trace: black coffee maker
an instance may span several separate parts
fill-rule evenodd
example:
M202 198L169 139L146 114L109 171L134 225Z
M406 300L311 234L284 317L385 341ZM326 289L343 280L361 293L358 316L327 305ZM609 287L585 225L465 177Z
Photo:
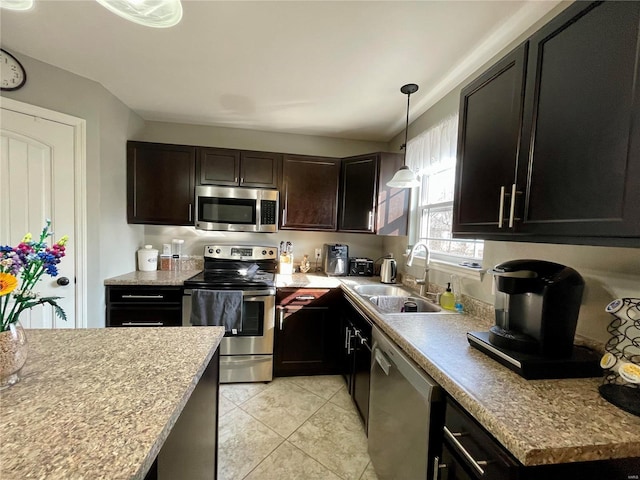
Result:
M555 263L538 260L514 260L498 264L487 272L494 276L495 294L495 325L487 332L469 332L467 336L470 344L484 352L526 378L559 378L600 376L599 359L596 353L584 348L573 346L574 338L584 286L584 281L578 272L571 268Z

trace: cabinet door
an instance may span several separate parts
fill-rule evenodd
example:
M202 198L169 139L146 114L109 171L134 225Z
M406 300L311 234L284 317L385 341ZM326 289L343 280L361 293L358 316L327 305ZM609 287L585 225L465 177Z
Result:
M240 186L250 187L271 188L278 188L282 159L282 155L277 153L242 151L240 155Z
M461 91L457 156L456 180L453 215L453 236L471 236L476 233L486 232L497 233L508 231L505 213L508 209L512 185L514 184L521 122L524 86L524 73L527 43L518 47L485 73Z
M379 166L376 211L376 234L381 235L394 236L407 235L407 231L409 212L410 189L395 188L389 187L386 184L403 164L403 154L383 152L379 154L380 158Z
M337 373L338 352L336 346L339 335L337 322L329 307L287 306L289 307L277 307L278 323L278 329L276 333L274 351L274 372L275 376L298 375L333 374Z
M240 151L228 149L206 148L198 148L199 174L199 184L206 185L210 184L219 185L236 186L239 184L240 162Z
M640 120L638 30L640 15L640 2L615 2L593 3L577 2L531 37L527 81L523 135L518 174L518 189L527 191L520 210L522 219L518 230L524 233L549 235L627 237L640 236Z
M195 175L195 147L137 142L127 142L127 223L169 225L193 225L193 210Z
M281 191L281 228L286 229L335 231L337 226L337 211L340 159L287 155L283 158L283 185Z
M342 160L340 199L339 230L351 232L375 233L375 215L378 173L378 159L377 155L350 158Z

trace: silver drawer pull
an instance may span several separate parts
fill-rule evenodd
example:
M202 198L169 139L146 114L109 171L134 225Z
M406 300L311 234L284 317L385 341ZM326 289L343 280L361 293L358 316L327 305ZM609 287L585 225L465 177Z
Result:
M478 461L474 459L468 451L461 444L456 437L460 437L465 435L462 433L456 432L452 433L445 425L444 428L444 433L448 440L452 442L455 447L466 459L471 465L480 475L484 475L484 471L481 466L486 466L489 462L482 460Z
M301 295L295 297L295 300L303 301L310 300L314 300L317 298L313 295Z
M163 326L165 322L126 322L121 325L125 326Z
M163 299L165 295L140 295L130 294L129 294L122 295L122 298L135 299Z

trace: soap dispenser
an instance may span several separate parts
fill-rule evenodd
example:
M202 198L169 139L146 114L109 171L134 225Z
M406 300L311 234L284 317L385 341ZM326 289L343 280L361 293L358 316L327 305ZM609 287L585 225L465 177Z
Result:
M451 283L447 283L447 287L445 292L441 295L440 300L440 304L444 309L451 310L455 310L455 297L451 289Z

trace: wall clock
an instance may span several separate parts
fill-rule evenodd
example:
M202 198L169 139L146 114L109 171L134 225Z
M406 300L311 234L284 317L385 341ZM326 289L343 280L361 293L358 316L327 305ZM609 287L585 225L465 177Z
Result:
M20 89L26 82L26 73L24 68L18 60L12 55L3 49L0 49L0 90L5 91L10 91Z

